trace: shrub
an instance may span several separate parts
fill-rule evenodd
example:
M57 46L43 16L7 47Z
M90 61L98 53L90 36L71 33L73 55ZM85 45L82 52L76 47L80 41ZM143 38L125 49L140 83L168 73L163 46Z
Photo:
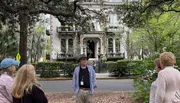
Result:
M64 63L62 62L41 62L37 64L37 67L36 72L37 70L40 74L40 77L46 78L59 77L60 75L60 68L61 70Z
M119 76L124 76L128 74L129 74L129 73L128 69L129 71L128 63L131 61L127 60L118 60L117 63L117 67L119 72Z
M153 57L148 59L147 59L140 62L134 62L129 64L129 65L134 67L133 68L131 71L132 73L137 75L134 79L134 84L133 84L135 89L133 93L133 97L138 100L139 100L144 103L148 103L149 101L149 97L151 84L157 77L157 76L154 72L155 68L154 70L154 63L153 65L155 58Z
M118 77L125 76L129 76L134 75L134 74L130 72L132 68L133 69L135 67L132 67L141 63L141 61L134 61L124 60L120 60L116 62L106 62L109 73L114 74L112 75Z
M40 77L47 78L60 77L60 74L63 73L64 73L64 76L67 77L71 77L73 76L73 72L74 70L78 65L79 64L70 63L66 64L63 62L42 62L38 63L36 71L39 75L40 73Z
M117 69L117 62L114 62L110 61L105 63L107 66L109 74L110 72L111 74L111 75L115 76L119 76L119 73Z
M71 63L72 64L67 64L63 65L63 69L65 72L66 73L68 74L65 76L69 77L72 77L73 75L74 70L78 65L79 64L75 64Z

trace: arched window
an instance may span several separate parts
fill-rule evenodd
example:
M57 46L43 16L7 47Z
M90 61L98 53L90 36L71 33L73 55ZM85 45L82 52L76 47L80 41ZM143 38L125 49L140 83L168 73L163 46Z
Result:
M117 38L115 39L116 45L116 53L120 53L120 42L119 38Z
M61 39L61 51L62 53L66 53L66 39Z
M113 39L112 38L108 38L108 51L109 53L113 53Z
M72 55L73 51L73 39L68 39L68 53L71 53Z

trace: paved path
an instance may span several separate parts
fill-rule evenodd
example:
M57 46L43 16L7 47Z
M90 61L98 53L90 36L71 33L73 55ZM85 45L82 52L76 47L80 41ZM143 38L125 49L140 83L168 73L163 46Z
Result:
M132 91L133 89L133 80L129 79L121 79L119 80L97 80L97 83L98 87L96 91ZM40 82L42 85L42 89L46 92L48 93L53 92L73 92L72 88L71 87L71 83L72 81L70 80L66 80L68 81L40 81Z
M109 78L113 78L109 76L111 75L108 73L96 73L96 78Z

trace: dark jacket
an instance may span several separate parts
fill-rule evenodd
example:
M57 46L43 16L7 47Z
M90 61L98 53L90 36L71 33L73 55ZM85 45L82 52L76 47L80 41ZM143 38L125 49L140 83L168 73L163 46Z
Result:
M32 93L30 94L23 94L25 95L21 98L20 99L16 98L13 97L13 103L48 103L48 101L44 93L41 89L36 86L33 86L32 89Z

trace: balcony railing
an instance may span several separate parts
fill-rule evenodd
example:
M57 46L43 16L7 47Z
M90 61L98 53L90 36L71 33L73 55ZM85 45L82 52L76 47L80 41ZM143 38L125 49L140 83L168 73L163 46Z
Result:
M63 54L57 54L57 60L64 60L62 61L66 60L69 61L69 60L73 61L71 60L76 60L78 58L76 57L72 54L67 54L61 53Z
M57 27L57 32L67 32L71 31L71 32L76 30L71 26L59 26L61 27Z
M108 53L107 56L107 58L125 58L125 53Z

